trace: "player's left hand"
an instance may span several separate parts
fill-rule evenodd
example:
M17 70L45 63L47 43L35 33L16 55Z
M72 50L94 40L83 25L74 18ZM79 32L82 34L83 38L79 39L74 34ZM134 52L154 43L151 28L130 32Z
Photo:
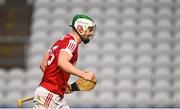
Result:
M70 94L74 91L71 91L71 85L68 84L65 90L65 94Z

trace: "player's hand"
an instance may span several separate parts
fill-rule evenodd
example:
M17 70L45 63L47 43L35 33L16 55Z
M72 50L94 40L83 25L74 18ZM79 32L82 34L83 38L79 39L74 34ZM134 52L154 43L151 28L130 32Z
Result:
M90 72L85 72L83 76L83 79L90 81L92 81L92 79L94 75L94 73Z
M72 91L71 90L71 86L72 85L68 84L65 90L65 94L70 94L74 92Z

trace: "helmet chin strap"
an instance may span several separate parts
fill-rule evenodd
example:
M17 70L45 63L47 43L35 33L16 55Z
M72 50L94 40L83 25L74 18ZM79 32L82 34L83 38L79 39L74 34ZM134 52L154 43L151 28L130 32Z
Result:
M79 33L73 25L72 27L75 31L80 37L84 44L86 44L90 42L90 39L89 38L85 39L82 37L83 36L79 34Z

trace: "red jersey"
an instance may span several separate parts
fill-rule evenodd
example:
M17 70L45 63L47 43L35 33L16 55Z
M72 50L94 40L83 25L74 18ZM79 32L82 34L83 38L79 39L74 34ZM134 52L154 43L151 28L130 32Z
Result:
M59 67L58 64L58 58L59 52L64 51L65 51L71 55L72 55L72 57L70 61L70 63L74 65L76 62L78 58L78 45L75 41L73 37L70 35L66 34L62 39L60 39L51 47L49 51L49 55L46 68L45 68L43 77L41 81L40 86L41 86L52 92L61 96L62 97L64 96L65 88L67 87L67 83L69 79L70 75L70 73L66 72Z

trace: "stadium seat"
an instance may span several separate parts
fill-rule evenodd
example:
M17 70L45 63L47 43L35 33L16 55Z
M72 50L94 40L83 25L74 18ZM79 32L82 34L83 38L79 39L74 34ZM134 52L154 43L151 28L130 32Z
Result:
M83 93L81 94L79 102L80 102L81 106L80 105L81 108L85 107L86 108L91 107L95 107L96 103L96 99L95 101L96 97L95 93L91 92L92 93ZM89 101L86 103L84 103L84 101Z
M118 52L119 56L128 55L128 54L135 55L136 53L136 48L135 44L129 43L129 42L121 45L120 46L118 51L119 53Z
M145 8L141 8L140 12L140 16L137 18L141 19L145 19L148 18L154 20L156 15L154 9L149 7L143 7ZM146 1L148 0L143 0ZM151 1L152 1L153 0L151 0Z
M156 7L157 5L156 0L141 0L140 6L143 8L144 7Z
M118 107L125 108L129 107L127 108L133 107L135 100L134 102L134 97L132 93L128 92L119 92L117 96L116 95L117 99L116 102L115 100L117 108Z
M132 69L135 65L134 66L135 60L135 59L133 55L125 55L120 57L118 62L119 62L118 66L123 68L124 67L132 67Z
M50 48L47 48L45 43L41 42L37 42L36 44L35 42L31 44L29 48L29 55L31 56L38 55L42 55L46 52L48 52L46 51Z
M151 93L147 92L137 92L135 96L135 107L138 108L147 108L152 106L152 98Z
M126 80L134 80L135 76L135 73L133 68L127 67L123 67L125 68L119 68L119 69L116 75L118 76L116 76L117 80L121 80L125 79Z
M157 67L155 70L155 72L153 78L156 80L163 80L161 79L169 81L171 80L171 78L172 75L169 68L165 67Z
M139 25L140 32L141 31L143 31L144 30L153 32L155 28L155 24L153 20L154 19L145 18L147 19L144 19L140 20Z
M118 81L116 89L118 93L119 91L119 93L122 92L133 92L134 90L134 85L135 85L132 80L128 80L122 79L124 80L120 80Z
M0 80L6 81L6 76L7 78L6 74L7 72L4 68L0 68Z
M104 68L105 67L109 67L107 66L112 67L116 68L117 66L117 59L114 55L108 54L104 54L101 59L100 62L101 60L101 64L99 66Z
M157 23L157 27L158 31L164 30L165 31L171 31L173 29L172 24L172 23L169 19L165 19L164 17L164 19L162 18L158 20Z
M116 44L116 42L117 44L119 40L117 39L119 39L118 34L116 31L110 30L109 31L105 31L102 38L101 39L103 43L108 43L108 42ZM98 37L98 36L97 35L97 37Z
M88 9L99 8L103 8L103 7L105 3L104 2L106 1L100 0L90 0L84 4L89 4L87 5Z
M173 1L171 0L158 0L158 6L161 7L172 7L173 5Z
M114 55L116 58L117 54L117 48L115 44L111 42L108 43L108 42L105 44L104 45L101 50L102 50L101 53L101 55L110 54L110 55Z
M8 74L5 75L7 75L7 79L9 80L13 80L16 79L14 80L18 79L22 79L22 82L24 77L25 77L24 70L20 68L13 68L9 70Z
M65 31L65 29L66 25L64 21L60 19L61 20L53 20L51 27L51 30L54 31L59 31L57 30L61 31ZM67 27L68 27L68 26L67 25Z
M52 7L56 8L54 9L61 7L63 10L63 8L67 8L70 7L70 3L66 0L53 0L52 5Z
M76 93L72 93L74 94L66 94L64 95L64 99L63 100L67 102L67 104L71 107L76 108L81 106L81 102L77 101L77 98L80 98L80 94Z
M174 56L173 65L175 67L176 67L180 65L180 56L176 56L175 58Z
M168 66L166 67L171 66L171 63L170 56L166 55L160 55L158 56L157 56L155 61L156 67L165 67Z
M141 31L140 31L138 35L138 39L137 43L144 43L146 44L141 46L143 47L146 46L150 46L151 49L153 47L149 44L147 43L149 43L153 44L154 42L154 38L155 40L153 32L148 30L143 30ZM151 51L153 50L148 50Z
M107 108L108 107L113 107L115 103L115 98L114 100L115 96L112 94L114 93L108 92L101 92L97 99L99 100L97 101L99 105L99 107Z
M31 30L34 32L41 30L46 31L50 30L49 29L49 22L45 19L39 19L37 20L36 20L32 23Z
M109 19L105 21L104 24L104 28L103 26L104 30L104 31L111 30L113 30L118 31L119 29L119 25L118 21L117 21L113 19Z
M148 55L143 55L141 56L140 56L137 58L137 62L136 66L139 67L152 67L153 63L152 56Z
M120 0L121 1L117 0L106 0L105 5L104 3L105 7L114 7L118 8L118 7L122 6L123 2Z
M125 7L124 9L123 7L122 14L122 18L119 18L124 20L127 19L132 19L136 20L137 18L137 13L138 15L136 8L130 7Z
M125 7L132 7L136 8L139 4L138 5L138 0L126 0L124 1L122 6Z
M25 91L27 92L30 91L34 92L35 90L39 85L41 80L29 78L27 82L25 83L26 89Z
M87 66L92 67L96 67L97 68L101 65L98 64L99 62L98 56L94 54L95 55L87 55L83 61L84 62L82 62L84 67Z
M138 45L137 50L137 54L140 55L147 55L152 56L154 54L153 49L153 48L152 44L144 41L146 43L140 42L142 43Z
M175 25L175 29L177 32L180 28L180 20L176 20Z
M157 94L156 92L153 98L153 101L154 107L158 107L158 108L162 107L166 107L170 106L170 97L169 93L163 92L158 92Z
M35 32L32 34L30 39L31 43L38 43L42 42L47 43L49 41L48 38L48 33L44 31L39 31Z
M127 31L129 30L125 31L123 31L121 35L121 39L120 40L121 44L127 43L131 43L135 44L136 42L136 33L133 31L129 31L131 30Z
M32 79L41 80L42 78L43 73L37 65L36 67L28 69L26 74L27 76L26 77L26 81L29 81L27 80Z
M96 53L98 55L102 52L98 51L100 50L100 45L99 47L98 43L91 43L90 45L84 46L83 45L82 50L78 50L84 55L90 55Z
M0 90L1 88L0 97L1 95L1 94L5 93L7 89L6 85L7 85L6 81L1 79L0 80Z
M170 44L166 43L159 43L157 44L155 49L156 49L155 53L157 53L154 55L164 55L162 54L170 55L171 53L171 49L172 51Z
M180 8L178 6L175 10L175 19L178 19L180 15ZM178 4L175 5L180 6ZM175 0L178 1L180 0ZM180 4L180 3L179 2L179 4Z
M25 84L23 80L16 78L18 79L16 79L9 81L7 85L6 84L7 90L7 92L10 93L12 91L18 91L16 92L23 93L25 91L25 87L24 89Z
M172 80L174 80L175 81L180 79L180 68L174 68L173 71L173 75L170 76L172 76Z
M179 102L180 100L180 93L178 92L176 93L174 93L172 97L172 107L177 108L179 108L180 106Z
M174 36L173 41L173 43L176 44L178 44L180 40L180 32L178 30L176 33L175 31L173 38Z
M159 79L155 81L153 91L154 89L155 93L161 92L165 92L169 93L171 88L170 86L170 82L167 80L165 80Z
M70 16L66 14L68 13L66 12L67 10L61 7L60 8L56 8L53 10L52 11L52 17L51 15L52 20L60 20L61 19L67 21L65 20L70 19L68 17ZM55 0L57 1L59 0ZM60 0L62 1L64 0ZM66 1L67 0L65 0L65 1ZM63 16L63 17L62 18L62 16Z
M178 56L180 53L180 43L179 45L178 43L174 45L173 52L174 56Z
M41 8L50 8L51 4L51 0L36 0L34 4L35 4L35 7L36 9Z
M178 79L179 80L174 80L173 83L173 92L175 93L180 91L180 80Z
M172 41L172 36L170 32L170 31L163 30L162 32L161 30L157 32L156 37L157 40L156 43L171 43Z
M116 76L117 74L116 73L118 72L116 72L114 67L104 67L106 68L102 68L98 73L100 73L100 77L98 77L102 79L100 80L109 80L113 81L116 80Z
M133 19L124 19L123 21L122 19L121 30L124 31L126 30L127 32L127 30L132 31L136 31L137 29L137 24L135 20Z
M160 19L164 18L168 19L172 19L172 17L173 17L171 8L165 7L160 8L158 10L157 17Z
M15 102L17 99L22 97L22 94L20 92L14 91L12 91L8 93L5 97L4 102L5 100L5 105L9 107L7 108L17 108L17 102Z
M115 92L115 87L116 87L112 78L112 81L111 79L103 78L105 79L101 79L99 82L98 87L96 87L96 91L100 93L104 92L108 92L113 93Z
M152 78L153 72L151 68L147 67L139 67L136 72L136 77L135 75L136 80L151 80Z
M49 20L50 18L50 14L49 9L44 7L45 8L39 8L34 11L33 16L34 21L35 20L44 19Z
M109 7L111 8L106 9L104 13L105 17L111 19L119 20L121 17L121 12L120 14L118 8L114 7Z
M95 19L101 19L102 21L103 17L100 15L103 13L101 9L97 7L95 8L93 8L88 11L88 15L93 17Z
M142 92L151 93L152 91L152 87L153 89L151 80L141 79L139 80L137 80L135 87L135 92L138 93Z
M29 59L27 63L28 67L28 68L39 67L40 63L42 59L42 56L40 55L36 55L33 57L32 55L31 59Z

